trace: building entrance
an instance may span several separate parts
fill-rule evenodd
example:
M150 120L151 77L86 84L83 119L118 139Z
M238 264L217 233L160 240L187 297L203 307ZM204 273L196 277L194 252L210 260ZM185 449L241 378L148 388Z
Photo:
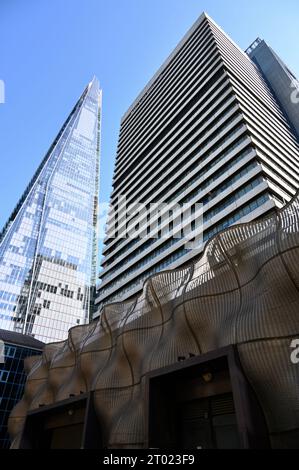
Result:
M268 431L262 411L256 396L245 376L241 367L236 348L228 347L201 356L192 358L150 373L147 377L146 397L147 437L146 448L193 449L253 449L269 447Z
M46 406L41 406L40 409L34 410L28 414L25 425L20 445L20 449L101 449L103 446L101 427L94 408L94 403L93 392L72 397L66 400Z
M238 430L232 393L224 395L212 397L203 399L195 400L181 404L178 408L178 428L179 438L182 448L187 449L238 449L240 446L238 434Z

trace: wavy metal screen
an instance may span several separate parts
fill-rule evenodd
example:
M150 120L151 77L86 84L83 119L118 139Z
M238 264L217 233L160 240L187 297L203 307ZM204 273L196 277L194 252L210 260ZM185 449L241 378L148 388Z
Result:
M41 358L33 358L27 361L28 378L23 398L12 412L9 423L9 429L14 448L18 448L27 412L68 398L94 389L95 408L109 447L142 447L145 441L144 404L145 375L150 371L176 363L179 356L200 355L232 344L237 346L244 372L251 384L263 409L274 447L280 447L282 438L286 447L299 433L299 365L292 365L290 344L299 334L299 194L289 204L279 211L258 221L229 228L218 235L209 242L201 259L193 265L182 270L163 272L152 277L145 283L142 294L136 301L105 306L97 323L72 328L65 342L47 345Z

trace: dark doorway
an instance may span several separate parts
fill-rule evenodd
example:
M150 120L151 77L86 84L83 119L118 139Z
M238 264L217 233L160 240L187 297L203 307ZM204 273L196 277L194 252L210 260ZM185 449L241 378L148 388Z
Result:
M84 401L79 407L75 406L69 406L45 416L43 420L42 431L40 434L40 439L38 445L39 448L48 449L81 449L84 428L84 424L86 403Z
M178 415L178 431L180 435L179 440L183 449L238 449L240 446L238 434L238 427L235 412L233 398L232 394L226 394L226 395L200 399L184 403L179 406Z
M94 408L93 391L89 394L71 398L62 402L43 407L28 414L25 425L20 448L27 449L100 449L103 447L101 431Z
M51 449L80 449L81 445L83 428L83 423L79 424L67 426L46 430L43 436L43 442L40 448Z
M232 449L269 448L269 436L262 410L251 387L243 373L236 348L229 347L201 356L192 358L149 374L147 378L145 408L147 423L147 448L192 449Z

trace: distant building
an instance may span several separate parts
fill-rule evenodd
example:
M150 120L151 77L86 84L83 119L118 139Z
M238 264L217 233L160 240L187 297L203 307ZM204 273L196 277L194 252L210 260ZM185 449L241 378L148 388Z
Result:
M0 328L29 335L44 342L58 341L67 338L69 327L89 322L91 298L94 294L97 271L97 222L100 138L101 94L98 81L94 79L86 88L62 128L0 235Z
M140 293L146 279L155 273L188 265L199 257L207 241L222 230L235 224L252 221L282 206L294 196L299 185L299 148L296 134L279 101L257 66L207 15L203 14L186 35L122 118L115 168L111 204L115 216L110 215L102 262L101 283L97 297L98 313L103 305L130 299ZM203 204L203 244L197 250L186 247L184 237L160 237L159 232L163 227L160 219L154 228L149 227L146 215L142 213L135 215L135 226L148 235L133 238L125 236L129 218L124 206L132 208L139 202L147 206L156 203L166 203L169 210L176 205L188 204L194 210L196 204Z
M295 76L282 60L265 41L258 38L254 42L246 51L250 58L256 63L273 92L282 109L299 138L299 82Z
M4 344L4 362L0 361L0 449L10 448L10 441L7 429L8 418L11 411L22 397L24 390L24 386L26 379L26 374L24 368L24 359L32 356L39 355L43 352L44 343L22 334L0 330L0 339Z

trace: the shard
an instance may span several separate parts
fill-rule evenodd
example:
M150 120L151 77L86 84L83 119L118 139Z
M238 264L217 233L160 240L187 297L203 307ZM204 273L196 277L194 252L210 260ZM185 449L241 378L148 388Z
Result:
M56 138L3 229L0 235L0 328L30 335L44 342L59 341L65 339L71 327L88 322L90 316L91 300L95 287L97 267L97 219L100 147L101 95L98 81L95 77L84 91Z

